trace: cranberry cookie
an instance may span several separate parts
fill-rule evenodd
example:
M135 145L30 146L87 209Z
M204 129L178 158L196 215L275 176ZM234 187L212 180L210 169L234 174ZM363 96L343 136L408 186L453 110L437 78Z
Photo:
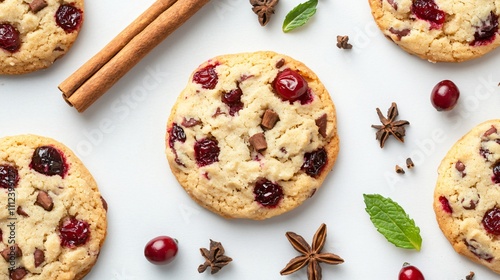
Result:
M65 1L59 0L0 0L0 74L22 74L49 67L57 59L65 54L70 48L77 37L83 21L84 0Z
M26 280L33 279L50 279L59 280L82 279L91 269L95 263L106 235L106 204L100 195L93 177L76 156L65 146L51 139L33 135L21 135L0 139L0 255L0 279Z
M459 62L479 57L491 51L500 44L498 33L498 17L499 13L497 1L490 0L484 1L475 0L467 1L433 0L369 0L374 19L384 34L406 51L433 62Z
M456 251L472 260L489 268L500 274L500 120L490 120L475 127L454 145L443 160L438 169L438 178L434 196L434 208L439 226Z
M334 105L328 92L315 74L303 64L285 55L263 51L261 52L235 54L216 57L201 65L190 77L187 87L183 90L173 108L167 124L166 153L172 171L181 185L196 202L219 215L230 218L264 219L287 212L301 204L316 192L333 166L339 149L339 140L336 131L336 117Z

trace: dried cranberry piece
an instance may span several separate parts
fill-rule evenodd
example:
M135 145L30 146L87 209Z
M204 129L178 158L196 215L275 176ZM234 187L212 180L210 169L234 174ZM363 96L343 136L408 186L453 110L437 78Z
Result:
M175 123L174 122L172 126L169 130L169 147L172 148L174 147L174 143L177 141L184 143L186 140L186 136L184 131L183 128Z
M411 8L412 13L418 18L427 21L431 24L431 29L440 29L445 21L445 13L441 10L439 8L436 3L432 0L413 0Z
M306 80L296 71L290 69L286 69L280 72L279 72L272 84L274 89L279 96L284 100L293 101L297 100L308 91L308 85Z
M238 86L237 88L232 90L228 92L223 93L221 97L222 102L229 106L229 113L232 117L233 116L239 111L243 108L244 104L241 101L242 91Z
M479 151L480 155L485 159L488 160L489 155L491 155L491 152L489 150L482 147L481 147Z
M500 235L500 208L494 208L491 209L486 212L483 218L482 223L487 232L494 235Z
M305 94L304 94L298 98L298 101L300 101L301 105L311 104L314 99L310 88L308 88L308 89Z
M59 227L59 234L61 241L61 245L70 248L72 248L83 245L89 240L90 234L90 228L89 224L85 221L81 220L72 217L64 220Z
M321 148L313 152L305 153L304 158L304 162L301 168L305 173L312 177L317 177L322 171L328 160L327 154L325 148Z
M0 24L0 48L4 49L12 53L13 53L19 50L21 45L20 34L18 30L13 26L12 25L7 23L2 23L4 24Z
M492 181L496 184L500 184L500 162L497 162L493 167L493 172Z
M440 196L439 198L439 202L441 203L443 211L450 214L453 212L451 207L447 198L443 196Z
M30 165L31 168L38 172L48 176L59 175L62 177L66 174L67 168L63 155L56 148L49 146L40 146L34 151Z
M209 65L194 73L193 78L193 82L195 82L203 86L202 87L202 88L207 89L214 89L218 82L218 75L215 69L217 65Z
M19 178L17 169L13 166L9 165L0 165L0 188L4 188L6 189L11 188L15 188L17 185Z
M474 34L474 41L470 44L473 46L480 46L489 44L493 41L498 31L498 16L491 11L490 14L486 20L482 21L480 26L476 26L476 30Z
M283 197L283 190L281 186L277 184L275 184L270 181L266 179L261 179L256 182L254 190L255 200L263 206L265 207L272 208L277 206Z
M218 140L211 138L204 138L204 139L197 141L194 146L195 156L196 161L199 167L203 167L204 166L209 165L215 162L218 162L218 157L220 152L220 148L218 146Z
M168 141L169 146L172 150L175 155L175 162L181 166L185 166L178 158L178 156L176 150L174 149L174 145L176 141L178 141L184 143L186 140L186 136L184 131L183 128L175 123L173 123L171 127L168 129L169 139L169 143Z
M66 33L70 33L74 31L78 30L81 25L83 18L83 11L70 4L63 4L57 9L55 16L57 25L63 29Z

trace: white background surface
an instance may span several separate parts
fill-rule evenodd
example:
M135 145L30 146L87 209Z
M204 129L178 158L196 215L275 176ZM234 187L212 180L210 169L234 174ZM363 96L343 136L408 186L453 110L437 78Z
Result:
M287 12L303 0L282 0L267 27L261 27L247 0L213 0L151 53L104 96L83 114L67 106L56 86L99 50L152 3L152 0L132 1L87 1L84 26L77 41L68 54L49 69L24 76L0 76L0 132L2 136L30 133L52 137L64 143L76 152L95 177L109 205L108 236L97 264L86 279L92 280L171 279L236 279L241 280L270 279L307 279L305 269L290 276L280 276L279 271L297 254L285 237L285 231L294 231L310 242L314 233L321 223L327 223L328 235L324 250L338 254L345 259L345 263L337 266L322 265L324 279L396 279L403 261L419 266L428 280L460 280L473 270L476 274L475 280L498 279L498 275L456 254L442 234L435 220L432 203L437 166L452 144L476 124L499 116L500 94L498 90L500 55L497 51L470 62L458 64L433 64L407 54L384 37L373 21L367 1L346 1L320 0L317 14L307 25L288 34L281 32L281 25ZM171 174L164 153L165 126L170 110L192 71L202 62L216 55L257 50L271 50L289 55L303 62L315 71L330 92L336 105L341 148L337 164L317 194L294 211L265 221L225 220L200 207L190 199ZM421 252L396 248L377 232L364 209L362 193L378 193L396 200L420 226L423 243ZM384 149L380 149L371 124L379 124L375 110L377 106L385 113L393 101L399 105L400 118L410 121L404 144L389 138ZM144 244L157 235L169 235L179 240L179 254L173 263L163 267L149 264L143 255ZM222 242L233 262L215 275L197 273L197 267L204 261L199 252L199 247L208 247L210 238ZM451 113L436 112L429 100L430 90L442 79L452 79L462 91L459 103ZM393 172L396 164L404 166L406 157L411 157L417 166L401 176ZM341 50L336 47L336 35L350 35L353 50Z

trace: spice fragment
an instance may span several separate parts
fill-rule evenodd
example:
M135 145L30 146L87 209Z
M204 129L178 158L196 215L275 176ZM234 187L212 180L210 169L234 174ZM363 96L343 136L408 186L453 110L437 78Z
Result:
M336 46L340 49L352 49L352 44L348 43L349 39L349 37L347 36L339 36L341 35L337 36L337 42Z
M200 252L205 259L205 262L198 267L198 273L203 273L209 266L211 269L211 274L214 274L220 271L220 269L228 264L232 261L232 258L224 255L225 251L221 243L216 241L210 240L210 246L209 250L204 248L200 248Z

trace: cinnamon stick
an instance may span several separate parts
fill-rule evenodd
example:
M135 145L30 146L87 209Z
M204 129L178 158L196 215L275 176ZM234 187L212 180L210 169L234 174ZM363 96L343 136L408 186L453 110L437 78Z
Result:
M144 57L159 44L206 4L211 0L158 0L97 54L58 86L68 104L76 108L78 112L83 112L109 89Z

